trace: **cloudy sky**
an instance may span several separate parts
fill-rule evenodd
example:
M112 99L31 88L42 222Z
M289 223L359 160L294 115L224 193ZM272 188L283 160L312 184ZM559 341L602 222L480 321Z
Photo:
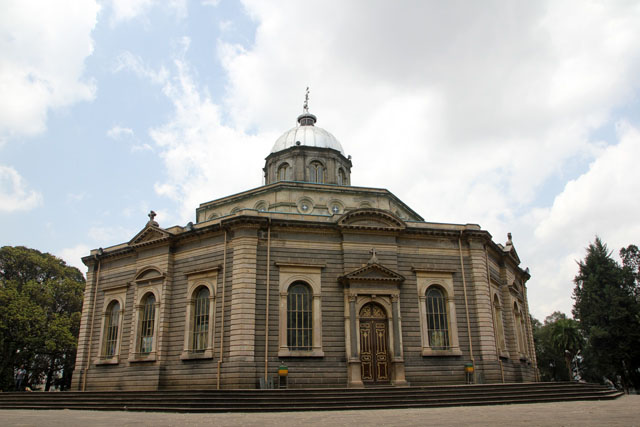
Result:
M128 241L146 224L148 211L154 208L163 227L194 221L197 204L261 185L261 167L277 136L292 127L302 108L305 86L311 86L310 111L318 116L318 125L334 134L353 158L352 184L387 188L430 222L479 223L501 243L510 231L523 264L533 272L528 287L532 314L540 320L555 310L570 312L576 261L584 256L585 247L598 235L614 250L640 240L640 9L638 1L386 1L364 0L336 1L188 1L174 0L50 1L2 0L0 20L0 245L23 245L56 254L77 267L90 249Z

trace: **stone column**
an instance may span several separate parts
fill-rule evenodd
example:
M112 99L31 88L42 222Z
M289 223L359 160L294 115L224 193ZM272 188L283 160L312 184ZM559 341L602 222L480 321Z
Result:
M401 352L400 333L399 315L398 299L399 299L397 295L393 295L392 298L393 327L394 339L394 359L400 359L402 356Z
M361 362L359 358L358 347L358 339L359 335L356 309L357 295L353 294L346 295L349 305L349 318L347 323L349 330L349 346L351 347L348 362L348 387L355 388L363 388L364 386L362 381Z
M356 307L355 309L356 301L356 297L352 295L349 299L349 307L350 319L349 323L350 327L351 349L351 358L358 359L359 356L357 348L357 333L356 326L357 328L356 319Z
M394 293L391 297L392 305L392 313L393 333L394 343L393 348L394 355L392 363L392 384L398 386L409 386L408 382L406 381L404 363L402 352L401 331L401 322L399 304L399 295Z

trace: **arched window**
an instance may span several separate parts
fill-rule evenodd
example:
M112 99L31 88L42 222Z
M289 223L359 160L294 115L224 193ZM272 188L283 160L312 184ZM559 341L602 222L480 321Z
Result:
M309 169L310 177L309 181L315 183L324 183L324 166L319 162L315 161L310 163Z
M338 185L346 185L346 176L344 170L341 168L339 168L338 171Z
M193 322L193 335L192 342L194 351L203 351L207 348L208 342L209 318L209 305L210 303L209 298L210 294L208 288L203 286L197 291L195 299L195 306Z
M312 293L310 288L306 283L299 281L292 284L289 288L287 295L287 347L291 350L311 350L312 346L313 329L312 316Z
M111 358L115 356L117 352L118 335L119 329L120 305L118 301L114 300L109 305L106 311L106 320L103 342L104 340L103 354L104 358Z
M277 173L277 179L278 181L282 181L287 180L287 172L289 167L288 163L283 163L283 164L279 166Z
M140 328L141 326L140 335L139 352L145 354L151 353L153 349L154 326L155 320L155 297L153 293L149 293L144 296L142 302L141 319Z
M493 304L494 325L496 342L498 350L501 352L505 350L504 331L503 323L502 318L502 312L499 300L497 295L494 295Z
M434 350L445 350L450 348L449 339L449 328L445 296L442 291L436 287L430 287L426 295L426 309L429 347Z

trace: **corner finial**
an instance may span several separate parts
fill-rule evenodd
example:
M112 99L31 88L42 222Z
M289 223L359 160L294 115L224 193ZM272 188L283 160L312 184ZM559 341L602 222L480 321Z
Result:
M309 88L308 86L306 87L305 100L303 105L303 109L304 113L308 113L309 111L308 105L309 97Z

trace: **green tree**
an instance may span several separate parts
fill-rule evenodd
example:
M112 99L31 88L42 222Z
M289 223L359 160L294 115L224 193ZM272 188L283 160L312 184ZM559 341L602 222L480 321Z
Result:
M45 390L49 389L56 374L62 372L61 386L69 387L75 359L85 279L79 270L66 264L63 260L49 254L23 247L4 247L0 248L0 335L0 390L9 390L12 386L15 369L22 365L28 370L28 382L36 384L46 379Z
M578 322L572 319L567 318L566 314L559 312L556 312L546 317L543 324L536 320L534 323L534 337L539 371L543 381L567 381L572 379L571 370L571 363L575 356L583 347L584 341L580 332Z
M579 272L575 279L574 297L575 301L573 312L587 341L584 354L585 358L585 377L590 380L601 381L603 376L615 380L619 376L625 389L632 385L638 388L638 370L640 366L640 305L637 299L637 288L631 276L631 267L623 268L611 257L611 253L602 241L596 236L595 242L589 245L585 259L579 262ZM633 253L628 256L633 260Z

